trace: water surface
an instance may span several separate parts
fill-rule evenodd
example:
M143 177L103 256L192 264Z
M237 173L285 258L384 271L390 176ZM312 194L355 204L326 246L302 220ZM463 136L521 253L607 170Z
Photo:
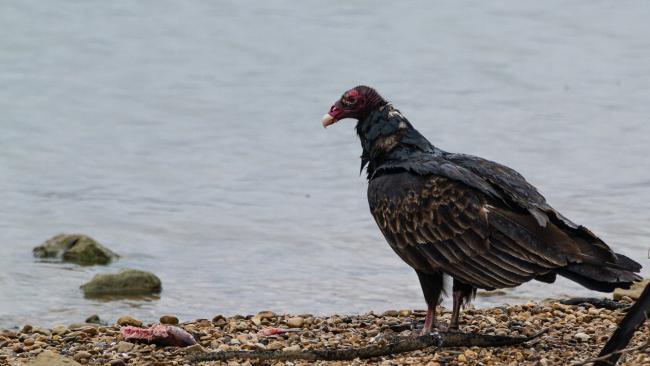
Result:
M79 321L94 313L111 322L124 313L149 321L170 312L185 320L269 309L279 312L324 314L425 307L414 272L391 252L369 214L365 194L367 182L358 174L360 149L351 121L343 121L324 132L318 121L342 91L361 83L372 85L397 106L426 137L443 149L479 155L514 167L540 188L552 205L577 222L586 225L621 252L648 266L647 252L650 245L650 22L650 5L642 1L626 2L626 6L604 1L498 2L438 3L427 2L209 1L23 1L0 3L0 244L0 328L28 323L46 325ZM84 299L78 287L95 274L127 267L150 270L161 276L164 290L158 300L97 301ZM124 256L109 267L90 267L36 262L30 248L60 232L85 232ZM569 281L552 284L530 283L499 297L477 298L480 306L590 293Z

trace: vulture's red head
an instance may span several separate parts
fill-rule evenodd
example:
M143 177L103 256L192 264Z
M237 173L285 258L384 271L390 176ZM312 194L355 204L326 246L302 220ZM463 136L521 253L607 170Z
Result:
M373 88L366 86L358 86L345 92L338 101L334 103L327 114L323 117L322 122L323 127L327 127L342 119L349 118L360 120L364 119L371 111L387 103Z

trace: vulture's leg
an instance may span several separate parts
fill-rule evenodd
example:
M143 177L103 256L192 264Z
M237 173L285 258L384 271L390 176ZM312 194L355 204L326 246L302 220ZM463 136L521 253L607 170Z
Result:
M453 311L449 327L450 330L458 330L459 324L460 309L463 304L467 304L475 296L476 290L473 286L469 285L455 279L453 281L452 299L453 297Z
M443 286L443 274L441 273L427 274L416 271L418 276L425 299L428 307L424 326L421 332L421 336L431 332L435 325L435 316L436 306L438 305Z

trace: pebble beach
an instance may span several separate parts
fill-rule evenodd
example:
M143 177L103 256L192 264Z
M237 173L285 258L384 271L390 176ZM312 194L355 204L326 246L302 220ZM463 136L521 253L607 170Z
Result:
M159 366L190 365L189 357L196 354L213 351L248 350L286 350L360 347L379 342L387 342L393 337L415 335L413 324L422 325L425 313L421 310L391 310L380 314L313 316L309 314L291 315L262 311L256 314L225 317L219 314L212 318L181 322L173 315L161 315L160 323L177 325L192 334L197 341L196 345L182 348L127 342L119 332L122 326L148 326L135 318L124 316L111 325L88 323L57 326L47 329L25 324L22 329L4 330L0 331L0 365L74 365L155 365ZM596 307L590 304L564 305L558 302L548 301L481 309L466 308L462 316L461 331L493 335L530 336L546 328L546 333L524 344L509 347L428 349L395 355L364 360L342 361L317 361L322 365L469 365L570 365L596 356L624 315L624 309L610 310ZM263 361L234 359L229 361L212 361L195 363L201 365L285 365L305 365L314 363L303 361ZM623 356L619 365L650 365L650 355L646 350ZM644 344L649 338L647 328L641 328L630 343L630 347ZM261 330L271 328L291 329L288 333L265 336ZM443 323L449 321L450 312L441 308L445 312L438 318ZM630 299L624 297L620 302L631 303Z

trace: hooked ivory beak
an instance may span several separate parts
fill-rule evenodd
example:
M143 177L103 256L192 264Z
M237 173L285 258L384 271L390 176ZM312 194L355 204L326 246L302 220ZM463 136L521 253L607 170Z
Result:
M329 113L324 115L321 121L324 128L326 128L330 125L335 123L336 121L333 116L332 117Z

